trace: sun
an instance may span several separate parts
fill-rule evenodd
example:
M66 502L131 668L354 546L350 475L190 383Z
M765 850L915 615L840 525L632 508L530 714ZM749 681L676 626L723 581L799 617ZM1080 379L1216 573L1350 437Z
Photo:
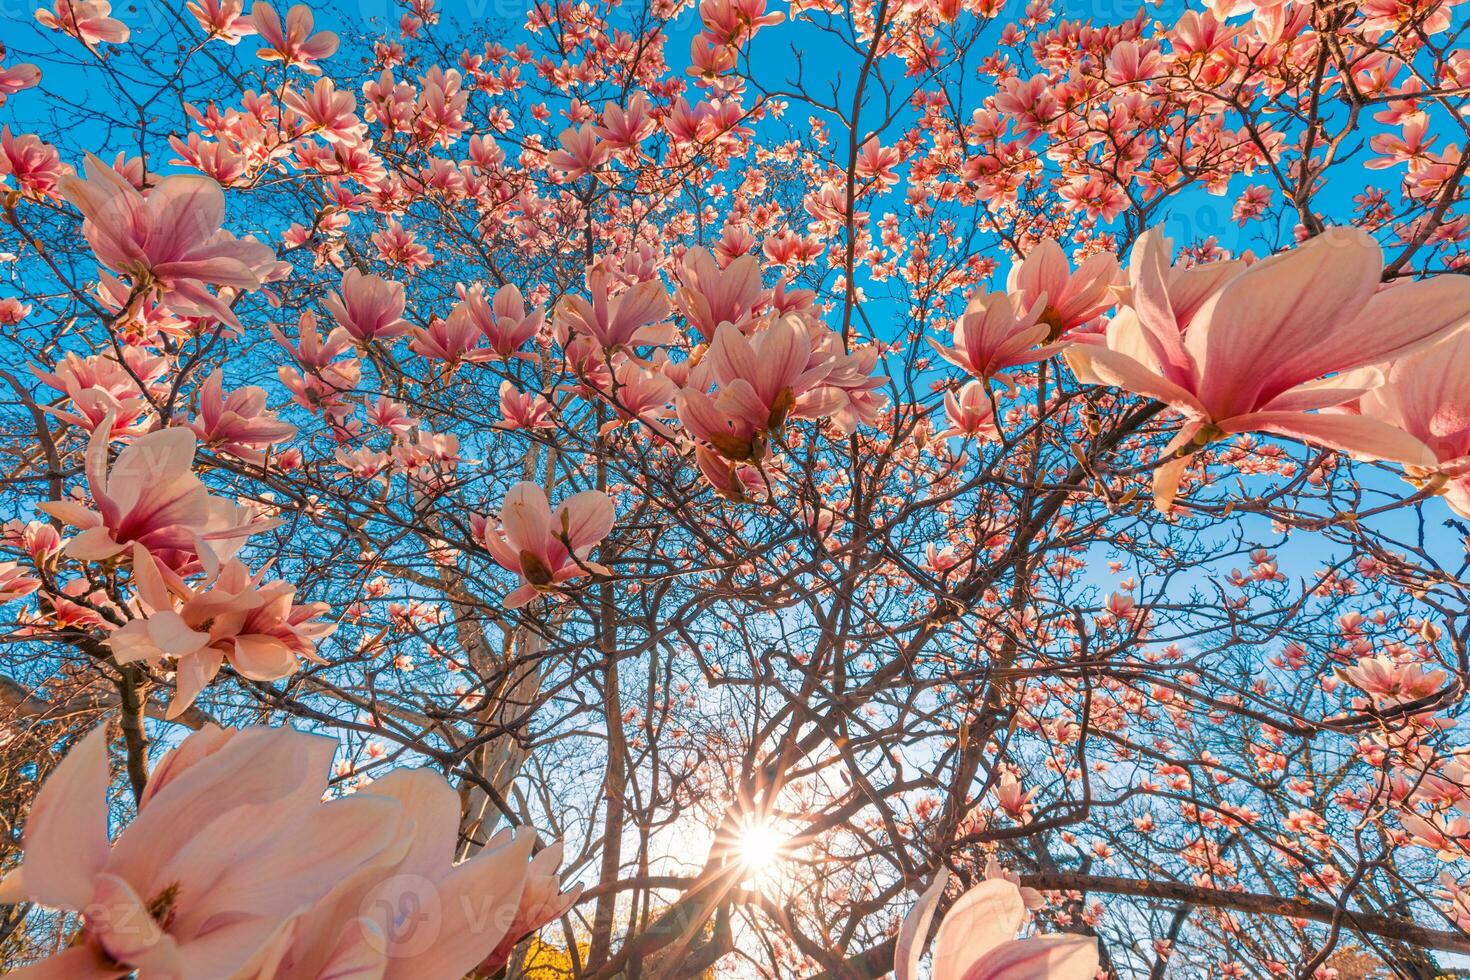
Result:
M737 850L738 859L752 878L766 877L773 873L781 861L788 838L767 821L751 821L744 826L737 839Z

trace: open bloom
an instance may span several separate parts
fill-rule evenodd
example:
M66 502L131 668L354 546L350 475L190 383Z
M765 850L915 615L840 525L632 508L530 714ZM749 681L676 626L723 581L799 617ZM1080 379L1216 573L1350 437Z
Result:
M505 597L505 608L516 608L528 602L539 593L553 590L564 583L593 571L606 574L606 568L586 560L591 551L611 530L615 517L611 500L601 491L585 491L571 496L552 511L545 492L534 483L523 481L513 486L507 493L501 508L501 529L497 532L486 530L483 539L492 556L501 566L522 576L523 584Z
M501 383L499 390L501 418L493 427L507 430L547 428L553 425L554 405L535 392L522 392L516 388L515 383L507 379Z
M1387 370L1385 383L1365 393L1350 410L1393 426L1422 443L1434 463L1409 467L1405 475L1415 483L1439 482L1444 484L1445 500L1457 513L1470 517L1470 374L1465 370L1470 361L1470 331L1462 331L1447 340L1394 363Z
M264 461L264 450L295 435L296 427L282 421L266 407L266 392L259 387L249 386L224 394L222 386L222 372L216 369L200 390L200 414L189 426L201 440L243 460L259 464Z
M962 895L940 923L932 954L931 980L1093 980L1101 959L1096 938L1067 934L1044 934L1025 939L1014 938L1029 916L1021 889L1003 876L985 880ZM905 919L898 938L895 955L895 980L917 980L919 964L932 917L950 877L944 868Z
M612 384L600 389L617 415L600 426L600 432L605 433L634 420L641 420L660 431L666 431L658 420L668 415L668 408L677 386L661 369L661 362L649 368L630 358L624 357L617 365L612 374Z
M289 9L284 30L277 12L271 5L263 0L254 0L251 12L252 25L265 45L256 53L262 60L278 60L287 66L294 66L309 74L319 74L321 69L312 62L329 57L336 52L340 41L335 33L326 30L313 36L314 19L310 8L304 4L296 4Z
M91 433L104 423L110 423L113 438L143 435L153 422L153 403L162 390L161 382L168 369L168 359L150 354L146 348L127 346L121 349L121 359L109 353L83 357L68 351L48 372L33 364L29 370L40 382L67 396L64 402L44 405L43 411Z
M405 291L402 283L387 280L375 275L365 274L354 268L349 268L342 277L340 294L329 294L322 303L332 314L337 323L354 339L363 343L377 339L389 339L408 333L411 326L402 318L406 305Z
M483 335L481 331L463 311L463 307L457 307L445 318L433 317L428 328L412 327L413 338L410 343L411 349L427 359L445 362L451 371L463 363L476 363L494 358L495 353L482 346Z
M105 728L98 728L76 745L41 789L24 831L24 864L0 885L0 901L28 901L80 913L81 929L62 952L13 974L21 980L228 976L262 980L319 980L324 977L369 976L395 980L457 980L498 948L520 921L532 835L502 833L468 862L453 865L459 818L459 797L439 773L399 769L348 797L322 803L336 741L283 728L219 729L208 725L165 755L147 782L134 821L109 843L107 793L109 777ZM538 882L555 869L537 867Z
M1182 327L1171 294L1166 243L1156 230L1145 234L1134 251L1132 300L1108 325L1105 345L1076 345L1067 351L1067 361L1082 381L1113 386L1162 401L1189 420L1166 451L1167 462L1155 472L1155 494L1161 508L1170 506L1189 452L1231 433L1265 432L1292 437L1352 454L1424 466L1435 462L1421 443L1393 426L1365 416L1312 413L1357 399L1382 379L1376 367L1442 338L1470 321L1470 279L1443 275L1378 291L1383 256L1372 238L1357 229L1333 228L1297 248L1244 268L1208 296Z
M225 558L235 550L227 545L258 529L241 524L237 506L211 495L192 470L197 437L186 428L169 428L148 433L124 448L108 470L107 464L108 426L101 426L92 434L86 454L85 472L95 510L73 501L54 501L36 505L44 512L83 531L67 543L66 554L81 561L99 561L115 557L137 544L177 568L197 556Z
M4 105L7 98L16 93L35 86L40 82L41 72L35 65L27 63L18 63L7 67L0 67L0 106Z
M52 9L40 9L35 12L35 19L45 27L71 35L90 47L103 43L124 43L129 39L130 32L127 26L111 16L111 4L105 0L55 0Z
M1051 334L1051 327L1039 321L1044 308L1040 298L1024 311L1018 310L1017 299L1007 294L981 294L972 298L954 332L952 348L945 347L932 338L928 341L940 355L977 379L1004 378L1003 371L1045 359L1062 348L1052 345L1037 347Z
M809 331L797 316L786 316L749 338L736 327L725 322L716 330L715 339L695 372L700 380L714 382L719 388L713 399L700 383L683 389L676 398L677 411L689 433L731 461L758 462L764 457L769 434L780 431L791 414L815 416L842 405L841 399L830 398L817 387L832 372L832 356L814 353Z
M217 674L225 659L245 678L269 682L295 673L301 657L321 662L314 652L317 640L333 632L334 625L316 620L328 608L322 603L294 604L295 587L281 580L265 581L263 573L251 575L239 560L228 561L203 585L191 586L158 565L146 551L135 544L132 569L138 605L144 614L115 631L107 641L118 663L144 661L157 662L168 656L176 661L176 695L167 711L170 719L182 713Z
M243 12L244 0L191 0L185 5L207 36L235 45L246 35L252 35L256 32L254 26Z
M890 380L886 375L876 374L880 349L878 345L867 345L849 353L844 350L840 334L820 327L812 344L812 355L808 362L808 367L817 368L825 361L831 365L818 388L798 400L794 414L805 417L823 417L843 435L851 435L859 424L874 425L888 401L887 396L878 390Z
M277 265L271 248L250 238L240 239L220 228L224 217L224 196L218 184L206 177L186 174L164 177L145 196L117 171L90 154L84 163L86 180L70 174L59 181L62 194L84 215L83 232L101 264L110 270L133 277L134 285L156 291L160 300L176 312L193 316L209 316L239 326L228 305L206 287L226 287L243 291L255 290L276 271Z
M944 402L946 415L950 428L943 432L936 434L936 438L958 436L991 439L997 438L999 433L994 419L994 400L985 382L973 380L962 387L957 397L953 391L946 392Z
M456 316L462 317L482 333L496 356L503 359L511 357L541 329L544 317L539 310L527 312L522 295L516 286L507 284L496 291L488 302L479 286L468 290L450 315L451 319Z
M709 252L701 248L692 248L684 255L680 275L680 285L675 292L675 302L690 324L707 340L712 340L719 325L726 321L743 330L748 329L753 322L755 310L764 295L758 263L754 256L744 256L736 259L722 269Z
M1007 291L1017 299L1019 307L1029 310L1040 301L1043 305L1038 320L1049 328L1048 340L1056 340L1067 332L1088 323L1115 304L1115 296L1112 287L1120 269L1114 255L1102 252L1086 258L1075 272L1071 270L1065 255L1057 241L1048 238L1041 241L1011 271L1007 281Z
M608 349L634 345L669 343L676 339L672 326L664 321L669 311L669 299L661 282L655 279L638 282L611 296L610 270L604 262L588 269L587 282L590 298L568 294L557 306L553 321L558 337L565 347L568 338L583 335L592 338L601 348Z
M1414 663L1400 663L1387 656L1361 657L1355 666L1336 669L1337 675L1350 684L1365 692L1387 700L1406 702L1425 697L1442 689L1448 676L1444 671L1430 668Z

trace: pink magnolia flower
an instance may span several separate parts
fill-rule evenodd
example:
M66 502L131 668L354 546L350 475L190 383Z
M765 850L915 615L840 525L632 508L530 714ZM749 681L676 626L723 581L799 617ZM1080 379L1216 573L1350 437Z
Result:
M1424 817L1406 812L1399 814L1401 824L1411 837L1410 843L1436 852L1436 856L1442 861L1449 862L1460 861L1470 856L1470 817L1431 813Z
M3 526L0 530L0 542L27 555L33 563L39 565L47 563L61 552L63 542L59 533L51 523L39 521L22 522L14 519Z
M247 975L257 955L277 938L290 912L329 893L347 875L360 869L389 870L401 849L396 806L381 797L363 794L321 805L335 742L289 730L248 729L234 733L206 727L164 758L141 800L136 818L109 844L107 790L110 781L105 727L100 727L76 744L39 793L24 830L24 867L5 878L4 901L25 900L82 913L82 931L64 951L16 974L20 977L114 978L138 970L153 976Z
M457 306L446 318L433 317L427 329L413 327L410 348L427 359L442 361L452 370L462 363L479 363L496 357L495 352L482 346L484 334L461 306Z
M519 608L540 593L551 591L571 580L591 572L609 574L606 568L586 560L591 551L611 530L615 517L611 500L601 491L582 491L562 502L553 513L544 491L534 483L524 481L514 485L507 493L501 508L501 526L498 532L486 530L482 539L493 557L501 566L522 576L523 584L504 598L505 608Z
M822 396L802 402L827 377L833 367L831 356L814 357L809 331L797 316L785 316L751 338L727 322L717 329L714 340L697 370L699 377L718 385L717 397L711 398L700 383L683 389L676 397L677 413L692 436L707 443L721 455L735 462L759 462L764 456L769 435L782 429L792 413L813 418L836 406L832 399Z
M349 268L342 277L340 294L332 293L323 300L323 304L332 314L337 323L355 340L364 343L377 339L389 339L408 333L411 326L402 318L406 307L404 284L361 272L355 268Z
M1432 694L1442 689L1448 676L1444 670L1426 669L1422 664L1400 663L1386 656L1361 657L1355 666L1337 669L1336 674L1348 683L1369 694L1401 701L1412 701Z
M533 392L520 392L513 382L507 379L502 382L499 391L501 418L493 427L509 430L547 428L552 426L554 407L551 402Z
M868 345L849 352L845 351L839 333L819 327L815 333L809 367L819 367L822 361L828 361L830 366L819 388L798 400L795 410L797 416L823 418L843 435L851 435L860 424L874 425L889 399L877 390L890 381L887 375L875 374L880 348L876 345Z
M330 57L338 48L339 40L335 32L325 31L312 36L315 18L306 4L296 4L289 9L284 30L276 10L264 0L255 0L251 12L251 23L265 45L256 54L263 60L278 60L288 67L293 66L308 74L319 74L321 69L312 62Z
M701 36L718 45L737 46L749 41L759 29L782 22L783 16L780 12L766 13L766 0L701 0L699 11L704 28Z
M954 332L953 348L948 348L929 337L929 342L940 355L977 379L1006 378L1001 373L1007 369L1043 360L1062 349L1059 345L1037 346L1046 340L1052 329L1049 325L1038 321L1045 307L1039 296L1024 313L1017 310L1017 298L1001 293L979 293L970 301Z
M13 178L19 190L31 198L55 198L62 181L72 170L62 162L56 147L46 143L34 134L14 135L8 125L0 129L0 178Z
M594 173L609 158L611 147L598 139L596 127L588 123L580 127L568 127L559 134L558 141L561 148L546 154L546 162L550 167L563 172L573 180Z
M131 35L126 25L110 16L111 4L105 0L55 0L51 10L40 9L35 12L35 19L45 27L71 35L90 47L103 43L125 43Z
M978 380L972 380L962 387L957 397L953 391L946 392L944 401L946 413L950 428L937 434L936 438L960 436L989 440L999 437L994 417L994 399L986 384Z
M343 327L334 327L324 339L318 331L316 317L309 311L303 311L298 322L298 343L293 345L274 325L270 329L277 343L291 354L303 369L300 373L285 365L278 367L278 377L293 395L293 401L314 414L324 411L335 416L344 415L348 411L344 393L355 387L361 375L360 361L354 357L335 359L343 352L352 349L352 338Z
M562 917L580 896L582 889L580 883L564 893L561 889L561 881L558 872L563 856L563 843L558 841L534 856L526 872L525 884L515 916L499 945L478 967L479 972L488 976L493 975L507 963L517 944L525 937L537 931L543 926Z
M661 362L655 362L653 366L646 366L631 358L626 357L617 364L612 374L611 384L600 389L617 415L603 424L599 431L604 434L635 420L640 420L662 432L668 433L659 420L669 415L668 408L675 393L676 385L661 369Z
M84 215L83 232L102 266L134 278L134 285L156 289L161 300L178 312L194 316L210 316L238 327L238 321L226 303L207 289L209 285L244 291L254 290L276 272L277 265L271 248L252 239L240 239L221 229L224 213L224 194L215 182L199 175L177 175L164 178L145 196L116 171L89 154L85 163L87 180L71 175L61 178L61 193Z
M1029 310L1039 302L1043 304L1038 320L1048 327L1047 341L1054 341L1069 331L1088 323L1114 305L1116 297L1112 287L1119 274L1118 260L1108 252L1090 255L1073 273L1060 245L1050 237L1036 244L1021 262L1013 266L1007 281L1007 292L1016 299L1018 308Z
M364 128L354 113L355 100L351 92L338 89L332 79L323 77L318 79L309 92L302 93L288 87L282 95L282 101L305 125L305 132L317 135L327 142L353 144L360 140ZM390 220L389 227L402 235L402 229ZM375 244L384 232L373 235Z
M461 311L484 335L496 355L502 359L511 357L540 331L545 317L540 310L527 311L522 295L516 286L507 284L496 291L488 303L479 287L468 290L455 312Z
M13 326L19 323L32 312L33 306L13 297L2 297L0 301L0 325Z
M701 248L691 248L684 256L680 276L680 285L675 292L675 301L680 311L705 340L712 340L720 324L726 322L747 331L754 322L754 313L764 294L758 262L753 255L735 259L722 269L709 252Z
M324 338L317 328L317 318L309 311L302 311L298 323L298 343L293 345L279 328L272 326L271 332L274 339L298 364L314 373L326 372L338 356L352 349L352 338L344 328L338 327L331 329Z
M1446 503L1458 513L1470 517L1470 379L1463 368L1470 360L1470 331L1460 331L1448 340L1394 362L1387 370L1385 383L1365 393L1357 402L1344 408L1395 427L1423 444L1434 463L1408 467L1406 475L1415 484L1444 483Z
M4 68L0 68L0 106L4 105L8 97L39 84L42 72L32 63L18 63ZM0 50L1 57L4 50Z
M122 449L109 470L107 464L108 426L101 426L92 434L86 454L85 473L95 510L73 501L55 501L38 504L39 509L69 525L84 529L67 543L65 553L81 561L100 561L115 557L137 544L177 569L198 556L210 561L231 555L241 540L261 527L240 520L239 507L211 495L192 470L196 444L195 434L187 428L168 428L148 433Z
M565 296L556 307L553 322L559 340L566 347L566 338L582 335L592 338L602 349L613 349L635 345L672 343L676 338L671 324L662 322L669 312L669 299L662 284L656 279L636 283L611 296L611 271L606 263L600 263L588 269L587 282L590 299L574 295Z
M280 421L275 413L266 409L266 392L259 387L249 386L232 391L227 397L222 390L222 371L216 369L200 390L200 415L188 425L204 443L249 462L262 464L265 458L264 450L293 436L296 432L296 426Z
M243 0L189 0L186 6L207 36L235 46L243 37L257 33L255 27L243 13Z
M40 587L41 582L15 562L0 562L0 603L6 603L33 593Z
M595 134L610 146L625 152L632 151L641 159L647 159L646 155L636 152L637 145L652 132L655 126L648 97L642 92L634 92L630 98L626 109L613 102L606 103L603 111L601 124L595 126Z
M1014 939L1028 915L1021 888L1004 877L991 877L965 892L952 906L939 927L932 952L930 980L1092 980L1101 962L1096 938L1067 934L1044 934L1025 939ZM895 950L895 980L917 980L919 965L932 918L950 878L949 870L943 869L906 917L900 931Z
M223 730L209 726L191 735L161 760L142 793L136 818L109 844L107 794L109 779L105 728L99 728L76 745L42 788L25 829L25 865L0 885L0 901L28 900L82 914L77 941L47 960L16 972L17 977L102 980L136 972L143 976L233 976L264 980L321 980L325 977L369 976L392 980L457 980L496 952L512 930L555 909L559 885L547 860L527 866L534 835L501 833L471 860L454 866L459 820L459 797L439 773L401 768L343 798L322 802L336 741L285 729ZM530 902L523 898L529 877L534 881Z
M1167 245L1157 231L1147 232L1134 251L1132 298L1107 327L1106 344L1074 346L1066 352L1068 363L1083 382L1115 386L1166 403L1189 420L1164 453L1168 461L1155 471L1155 492L1160 508L1170 507L1189 452L1229 434L1267 431L1354 454L1426 466L1435 462L1419 441L1386 423L1363 416L1312 413L1357 399L1382 378L1375 367L1434 342L1470 320L1470 281L1458 276L1440 276L1378 291L1383 259L1378 245L1361 230L1334 227L1301 246L1245 268L1218 286L1181 328L1169 282Z
M176 660L176 694L168 710L168 718L178 717L216 676L225 659L245 678L267 682L291 675L299 668L298 657L323 662L314 653L317 640L330 634L335 626L315 620L328 608L322 603L295 605L295 588L282 580L265 581L262 572L252 576L239 560L228 561L204 584L193 587L159 566L141 546L134 545L132 571L141 615L113 632L107 642L119 664L141 661L156 663L167 657Z
M110 433L114 438L142 435L148 428L154 412L150 398L159 395L159 383L168 370L168 360L138 347L123 347L121 361L111 355L93 355L85 358L69 352L48 372L33 364L29 370L42 383L64 394L71 408L53 404L44 406L47 413L93 433L105 423L110 423Z

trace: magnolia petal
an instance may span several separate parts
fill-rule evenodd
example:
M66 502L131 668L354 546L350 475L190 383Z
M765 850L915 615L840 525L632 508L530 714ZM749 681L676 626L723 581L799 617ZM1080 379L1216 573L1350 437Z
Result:
M528 551L544 562L549 564L546 552L547 541L551 530L551 512L545 493L537 484L527 481L521 481L510 488L503 501L500 515L505 536L511 548L517 552Z
M1252 413L1218 423L1226 433L1256 431L1285 436L1323 447L1340 451L1358 458L1385 460L1418 466L1431 467L1436 463L1434 453L1422 442L1402 430L1373 418L1344 414L1309 414L1273 411Z
M554 521L557 534L565 532L572 551L578 552L599 542L610 532L615 521L615 512L610 499L601 491L592 490L578 493L568 498L558 507Z
M930 924L950 878L949 868L941 867L932 882L905 917L897 938L894 960L894 980L917 980L919 962L922 956Z
M972 888L959 898L944 917L935 940L932 958L932 980L959 980L971 966L1002 944L1012 939L1025 921L1026 909L1017 885L1003 879L988 879Z
M105 726L99 726L74 745L45 783L33 804L24 835L24 886L29 899L48 906L81 909L92 899L94 881L107 864L109 853L106 794L110 780Z
M434 887L435 901L417 905L420 918L409 931L389 929L390 944L385 980L421 980L426 977L462 977L493 951L514 921L527 873L527 863L534 840L532 833L522 832L498 844L495 840L472 859L456 867ZM424 945L420 929L427 930L434 940ZM402 907L388 895L392 908Z
M1204 415L1204 410L1198 399L1189 392L1149 369L1133 358L1108 348L1095 345L1076 345L1064 352L1064 357L1078 379L1086 383L1117 387L1159 401L1187 414Z
M961 980L1073 980L1092 980L1099 968L1100 958L1098 942L1095 938L1082 936L1050 934L1002 943L963 974Z

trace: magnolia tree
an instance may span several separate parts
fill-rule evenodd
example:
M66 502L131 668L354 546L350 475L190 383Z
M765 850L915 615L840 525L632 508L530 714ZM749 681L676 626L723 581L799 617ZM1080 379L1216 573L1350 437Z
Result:
M1459 733L1470 675L1470 302L1463 189L1470 162L1470 50L1451 0L1382 0L1063 9L1045 0L606 0L290 7L238 0L61 0L8 13L0 69L1 550L4 961L21 977L789 978L1438 977L1470 955L1470 747Z

